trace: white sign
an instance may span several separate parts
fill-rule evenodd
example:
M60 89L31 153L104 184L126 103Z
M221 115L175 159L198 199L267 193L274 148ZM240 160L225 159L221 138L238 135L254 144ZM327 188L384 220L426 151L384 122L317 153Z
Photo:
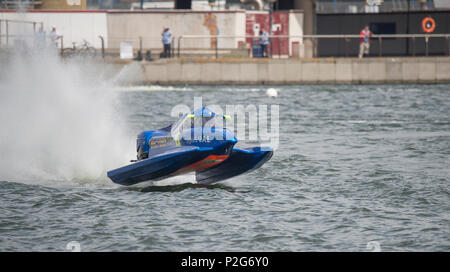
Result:
M81 0L66 0L67 4L70 6L75 6L75 5L77 6L81 5Z
M272 32L279 31L281 31L281 24L273 24L272 27Z
M123 59L132 59L133 57L133 47L131 42L120 42L120 58Z
M260 28L260 24L256 23L253 25L253 34L254 36L258 36L259 34Z

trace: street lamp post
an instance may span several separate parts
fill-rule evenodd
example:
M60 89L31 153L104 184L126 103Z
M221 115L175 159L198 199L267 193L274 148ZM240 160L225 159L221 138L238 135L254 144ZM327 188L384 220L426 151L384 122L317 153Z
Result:
M273 17L273 7L274 3L278 0L266 0L269 2L270 10L269 8L270 24L270 28L269 32L270 38L270 53L271 59L273 56L273 44L272 40L273 31L272 33Z

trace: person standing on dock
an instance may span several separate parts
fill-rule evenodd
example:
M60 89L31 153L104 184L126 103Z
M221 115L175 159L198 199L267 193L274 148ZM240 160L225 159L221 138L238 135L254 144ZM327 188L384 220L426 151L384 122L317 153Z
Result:
M52 46L56 46L54 47L58 48L58 40L61 39L62 36L56 31L56 26L52 26L52 29L49 35L50 37L51 42Z
M360 32L360 43L359 58L362 58L364 54L368 55L369 54L370 44L371 40L370 39L372 35L373 35L368 26L364 26L366 27Z
M259 34L260 36L260 40L259 42L261 47L262 53L262 57L268 57L268 54L267 47L269 43L269 37L267 32L262 30L261 30Z
M162 40L164 48L164 54L163 54L165 58L170 58L171 56L171 49L172 35L170 31L169 27L164 27L164 29L162 33Z

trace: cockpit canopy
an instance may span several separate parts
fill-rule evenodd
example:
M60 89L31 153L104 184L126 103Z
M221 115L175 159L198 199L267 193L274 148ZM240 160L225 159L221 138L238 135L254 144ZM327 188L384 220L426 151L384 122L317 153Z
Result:
M220 115L216 114L207 108L203 107L192 112L193 113L186 114L175 123L172 127L172 131L182 131L187 129L198 128L224 128L225 120L229 118L228 116Z

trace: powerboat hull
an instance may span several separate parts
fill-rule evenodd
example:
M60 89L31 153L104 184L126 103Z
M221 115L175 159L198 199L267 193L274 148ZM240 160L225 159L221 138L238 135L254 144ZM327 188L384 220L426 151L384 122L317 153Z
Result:
M156 181L171 177L188 173L195 172L197 184L210 184L234 177L254 170L258 168L272 157L273 149L257 147L242 149L233 148L237 140L231 131L221 126L211 125L211 120L226 117L217 115L206 108L201 108L189 114L185 114L179 121L167 127L157 130L143 132L138 135L137 142L137 160L130 164L107 172L107 176L115 183L128 186L148 181Z

